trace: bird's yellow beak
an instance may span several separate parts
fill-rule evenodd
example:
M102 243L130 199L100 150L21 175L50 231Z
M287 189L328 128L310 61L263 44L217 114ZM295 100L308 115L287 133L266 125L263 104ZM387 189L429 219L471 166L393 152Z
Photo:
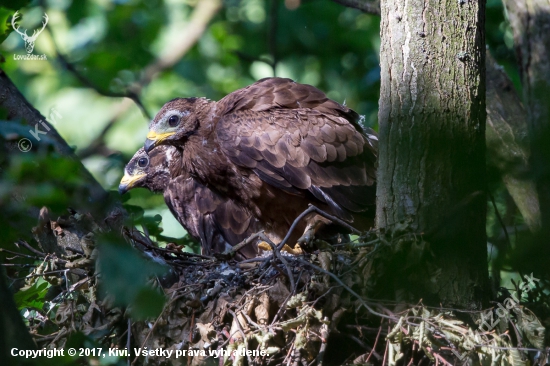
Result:
M147 153L151 151L154 147L159 145L162 141L171 136L175 134L175 132L159 133L158 133L154 131L151 131L147 134L146 139L147 137L145 144L144 143L144 148Z
M147 174L142 173L144 174L137 174L132 176L127 174L124 175L119 185L119 189L118 189L120 194L124 194L125 193L134 187L136 183L137 182Z

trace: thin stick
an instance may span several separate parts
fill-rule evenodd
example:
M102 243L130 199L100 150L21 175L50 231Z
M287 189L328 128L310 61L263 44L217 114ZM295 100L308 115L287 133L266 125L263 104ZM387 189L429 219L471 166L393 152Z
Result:
M0 265L4 266L5 267L36 267L36 265L34 264L26 264L8 263L1 263Z
M246 335L243 330L239 320L236 314L232 310L228 309L228 312L232 315L241 334L243 338L243 341L245 348L249 365L252 365L252 361L249 355L248 354L248 344Z
M247 259L239 262L239 263L243 264L244 263L265 262L271 260L274 256L272 253L271 255L264 257L259 257Z
M279 244L277 248L282 249L287 242L289 240L292 233L300 221L307 215L312 212L314 212L313 206L310 206L296 218L291 226L288 231L286 235L280 243Z
M315 206L311 205L309 206L313 207L313 211L314 211L320 215L345 228L358 235L362 235L362 232L349 224L343 220L322 210Z
M372 349L367 358L365 362L367 365L370 358L375 351L380 334L381 333L382 325L380 325L379 329L378 327L378 332ZM381 321L382 323L382 318Z
M24 247L28 250L41 257L45 257L47 255L44 253L39 251L34 248L24 240L18 240L16 244L16 245L20 245Z
M133 230L131 231L125 228L125 233L128 237L128 238L141 244L152 250L165 254L167 253L172 254L190 257L200 258L203 259L213 260L216 258L200 254L185 252L181 252L175 251L168 249L156 247L133 235Z
M107 97L118 98L129 98L136 104L143 114L147 119L151 119L151 116L148 112L137 94L132 89L128 88L125 93L121 93L109 91L102 88L95 84L89 79L78 71L75 66L66 59L66 57L59 52L56 44L53 40L56 51L56 55L61 64L75 77L80 83L89 88L95 90L99 94ZM52 33L51 39L54 40L55 38Z
M295 260L303 264L311 267L318 271L330 276L343 287L355 297L356 297L363 306L371 313L380 317L397 321L397 318L380 313L371 308L369 305L367 305L360 295L359 295L349 287L334 274L330 272L325 270L322 268L304 260L300 258L292 258Z
M380 5L379 1L375 1L365 0L361 1L357 0L332 0L333 2L338 3L344 6L351 8L357 9L363 12L374 15L380 15Z
M386 358L388 352L389 342L386 342L386 346L384 354L382 366L386 365L385 364ZM389 334L389 331L388 332Z
M263 229L262 231L256 233L251 235L236 245L234 246L229 250L223 253L221 253L221 256L229 256L231 257L237 252L244 247L248 245L260 237L260 235L264 233Z
M30 274L22 278L33 277L38 277L46 275L61 273L63 273L68 270L65 269L63 270L58 270L46 272L38 274Z
M192 310L192 315L191 319L189 337L189 341L190 345L192 343L193 335L193 330L195 326L195 309ZM187 365L189 366L191 362L191 357L188 353L187 360Z
M280 252L280 250L265 234L261 233L259 237L262 240L268 243L271 247L275 256L282 262L285 267L289 281L290 281L290 287L292 290L295 286L295 284L292 271L289 266L288 262L284 259Z
M335 216L329 214L310 204L308 208L297 217L289 229L286 235L278 246L279 250L283 248L283 247L289 240L292 233L302 219L310 213L315 212L320 215L345 228L356 234L360 235L361 231L358 230L344 221L340 219Z
M318 335L321 340L321 346L318 354L316 358L317 361L319 366L323 365L324 358L327 345L327 340L329 336L328 326L324 323L321 327L321 333L322 334Z
M57 336L58 332L56 332L52 334L47 336L42 337L38 339L34 339L35 342L40 343L38 342L43 342L55 339Z
M130 349L131 343L131 320L129 317L128 321L127 334L127 338L126 347L129 351L131 348ZM127 365L130 366L131 362L130 357L130 352L127 357Z
M446 366L454 366L447 361L440 355L434 351L431 347L426 347L426 348L436 359L436 364L438 363L437 361L439 360L443 362Z
M24 254L17 252L11 251L6 249L0 248L0 252L3 252L15 255L19 257L29 258L36 259L40 259L44 257L42 257L36 256ZM15 258L13 257L11 258L6 258L10 260Z

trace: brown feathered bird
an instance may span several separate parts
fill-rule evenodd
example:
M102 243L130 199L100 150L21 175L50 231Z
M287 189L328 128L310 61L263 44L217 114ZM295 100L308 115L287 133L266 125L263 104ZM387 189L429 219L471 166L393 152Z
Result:
M143 148L137 151L125 168L125 174L119 186L119 192L122 194L133 188L141 187L146 188L154 192L163 192L164 199L172 214L193 238L200 241L202 254L207 255L224 252L248 237L259 229L256 219L243 208L227 197L223 198L180 169L181 154L179 150L170 146L159 146L147 154ZM248 245L237 252L237 259L244 259L254 257L257 253L257 247L253 245Z
M368 230L373 222L375 198L375 178L377 151L377 136L372 130L364 130L359 124L359 115L349 108L330 99L317 88L282 78L266 78L228 95L217 102L201 98L179 98L166 103L151 122L145 145L146 152L158 145L174 145L182 151L182 169L216 192L239 203L255 216L272 240L278 242L284 237L295 218L311 204L343 219L362 230ZM296 240L300 233L305 233L300 240L311 239L311 235L331 222L312 212L301 225L297 234L290 240Z

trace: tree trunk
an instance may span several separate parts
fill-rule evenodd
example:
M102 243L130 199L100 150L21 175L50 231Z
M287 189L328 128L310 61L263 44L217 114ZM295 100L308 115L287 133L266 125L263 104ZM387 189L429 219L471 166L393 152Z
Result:
M397 229L422 234L428 244L420 250L424 258L417 271L411 271L409 277L396 276L393 285L395 291L409 293L413 299L421 298L433 305L451 305L467 308L481 308L488 281L487 274L485 220L486 211L485 178L485 67L484 16L485 5L484 1L447 1L427 3L419 0L387 0L381 2L381 92L379 104L380 141L377 201L377 228L395 236ZM406 265L413 265L408 254Z
M550 93L550 0L508 0L504 1L514 33L514 40L520 66L520 72L522 79L525 106L527 111L527 115L531 145L531 165L538 192L541 217L541 227L547 234L550 230L550 103L548 102Z

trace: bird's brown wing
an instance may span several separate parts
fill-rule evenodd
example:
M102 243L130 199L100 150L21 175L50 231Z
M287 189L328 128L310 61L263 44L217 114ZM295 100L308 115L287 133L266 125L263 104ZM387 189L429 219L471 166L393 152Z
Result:
M288 192L297 194L306 190L322 202L327 203L337 214L351 221L353 216L349 212L365 212L374 205L375 189L376 139L374 135L369 138L351 118L355 113L344 106L320 96L321 92L312 87L294 83L292 84L312 89L312 94L317 102L311 104L310 108L292 108L286 106L291 104L289 94L294 92L293 86L286 89L274 90L275 95L269 95L264 98L261 94L250 96L254 100L246 104L244 99L235 101L240 106L221 118L216 127L216 132L222 150L235 165L252 169L262 180L271 185ZM267 99L284 106L275 105L267 106ZM297 88L300 92L304 88Z
M310 85L297 83L290 79L273 77L275 78L264 78L251 85L233 92L229 94L217 103L220 115L224 115L243 110L265 111L282 108L287 109L314 109L326 115L334 115L343 117L359 131L361 131L361 127L357 124L359 117L356 112L330 99L320 90Z
M200 241L203 254L210 255L226 251L252 234L256 228L254 225L255 221L247 211L228 199L224 199L207 187L190 177L181 176L172 180L164 192L165 201L171 212L192 237ZM255 256L256 252L255 246L250 245L238 251L242 258L249 258Z

